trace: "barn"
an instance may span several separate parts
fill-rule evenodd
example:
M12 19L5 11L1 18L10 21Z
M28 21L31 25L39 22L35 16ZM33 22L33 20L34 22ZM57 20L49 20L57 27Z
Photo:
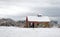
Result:
M44 28L49 27L49 22L51 21L48 16L44 16L40 14L41 15L33 16L26 16L26 23L25 27L30 28L40 28L40 27Z

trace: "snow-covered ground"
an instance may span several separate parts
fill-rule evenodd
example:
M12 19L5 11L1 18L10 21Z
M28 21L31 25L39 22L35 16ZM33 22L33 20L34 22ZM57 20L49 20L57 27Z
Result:
M0 29L0 37L60 37L60 28L24 28L12 27L5 27L1 26Z

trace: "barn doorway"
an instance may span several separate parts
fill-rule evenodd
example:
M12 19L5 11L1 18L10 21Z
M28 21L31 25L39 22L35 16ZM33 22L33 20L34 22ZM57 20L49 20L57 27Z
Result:
M29 28L34 28L34 23L29 23Z

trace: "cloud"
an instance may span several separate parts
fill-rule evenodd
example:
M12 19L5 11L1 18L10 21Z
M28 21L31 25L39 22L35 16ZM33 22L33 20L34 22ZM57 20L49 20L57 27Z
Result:
M0 14L3 15L16 15L21 14L19 15L26 13L30 11L30 9L25 7L21 7L11 6L7 8L0 8Z
M53 16L53 15L55 16L55 15L59 16L60 15L59 12L60 12L60 1L59 0L0 0L0 14L3 17L7 16L10 17L11 16L13 18L12 16L14 16L14 17L19 17L20 16L20 17L28 16L28 15L37 15L38 13L42 13L46 15ZM55 13L53 14L53 13ZM58 8L57 7L58 7ZM56 8L57 8L57 9Z

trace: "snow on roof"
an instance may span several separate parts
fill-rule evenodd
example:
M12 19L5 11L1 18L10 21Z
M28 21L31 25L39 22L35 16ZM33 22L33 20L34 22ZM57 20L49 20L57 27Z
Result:
M50 22L50 20L48 16L44 16L40 17L36 16L28 16L28 21L33 21L44 22Z

